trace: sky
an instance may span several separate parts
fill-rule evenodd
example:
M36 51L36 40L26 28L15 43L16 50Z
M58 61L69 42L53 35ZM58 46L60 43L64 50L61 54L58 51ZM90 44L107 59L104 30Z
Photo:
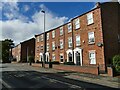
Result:
M15 0L15 2L0 2L0 12L2 16L0 18L0 29L2 29L2 30L0 34L0 40L3 40L7 38L10 39L12 39L16 45L22 42L31 38L35 36L34 35L42 33L44 30L43 31L44 21L44 14L42 13L41 12L42 9L45 10L45 14L46 22L45 20L46 31L50 30L51 29L59 26L69 21L70 19L82 14L94 8L95 8L95 3L97 2L18 2L18 0Z

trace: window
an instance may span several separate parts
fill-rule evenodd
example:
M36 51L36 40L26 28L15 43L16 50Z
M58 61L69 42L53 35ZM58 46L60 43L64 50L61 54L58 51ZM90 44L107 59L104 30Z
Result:
M43 50L43 45L41 45L41 50Z
M63 49L63 40L64 39L60 40L60 49Z
M43 33L41 36L41 41L43 41Z
M63 27L60 27L60 36L63 35Z
M52 42L52 50L55 50L55 42Z
M87 21L88 25L93 23L93 13L89 13L88 15L87 13Z
M72 47L72 37L69 37L68 40L68 47Z
M47 43L47 51L49 51L49 43Z
M39 35L37 38L37 42L39 42Z
M80 35L77 35L76 38L76 46L79 46L80 44Z
M47 40L49 40L49 33L47 33Z
M90 64L96 64L95 51L89 51L89 54Z
M52 61L55 61L55 54L52 54Z
M63 62L64 59L63 54L60 54L60 62Z
M55 31L52 31L52 38L55 38Z
M88 35L88 43L91 44L95 43L95 41L94 32L89 32Z
M72 31L72 26L70 22L68 25L68 33Z
M76 20L75 18L75 29L81 28L80 27L80 21L78 17Z

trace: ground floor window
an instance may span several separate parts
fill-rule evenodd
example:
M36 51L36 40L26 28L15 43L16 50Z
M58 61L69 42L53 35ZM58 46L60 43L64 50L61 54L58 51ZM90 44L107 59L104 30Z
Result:
M95 51L89 51L89 54L90 64L96 64Z
M52 54L52 61L55 61L55 54Z
M63 61L64 58L62 54L60 56L60 62L64 62Z

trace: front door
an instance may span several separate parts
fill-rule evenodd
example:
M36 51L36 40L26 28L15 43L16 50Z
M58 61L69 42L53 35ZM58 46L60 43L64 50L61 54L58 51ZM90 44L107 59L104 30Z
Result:
M80 58L80 53L78 52L76 52L76 65L81 65Z
M47 54L46 59L47 63L48 62L48 58L49 59Z
M41 61L43 61L43 58L41 54Z
M68 54L69 58L69 62L72 62L72 54L70 53Z

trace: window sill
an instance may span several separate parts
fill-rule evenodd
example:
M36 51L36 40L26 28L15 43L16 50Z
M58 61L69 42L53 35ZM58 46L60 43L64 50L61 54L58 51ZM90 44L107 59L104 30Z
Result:
M87 24L87 26L93 25L95 23L90 23L92 24Z
M91 42L87 44L91 45L94 45L96 43L94 42Z

